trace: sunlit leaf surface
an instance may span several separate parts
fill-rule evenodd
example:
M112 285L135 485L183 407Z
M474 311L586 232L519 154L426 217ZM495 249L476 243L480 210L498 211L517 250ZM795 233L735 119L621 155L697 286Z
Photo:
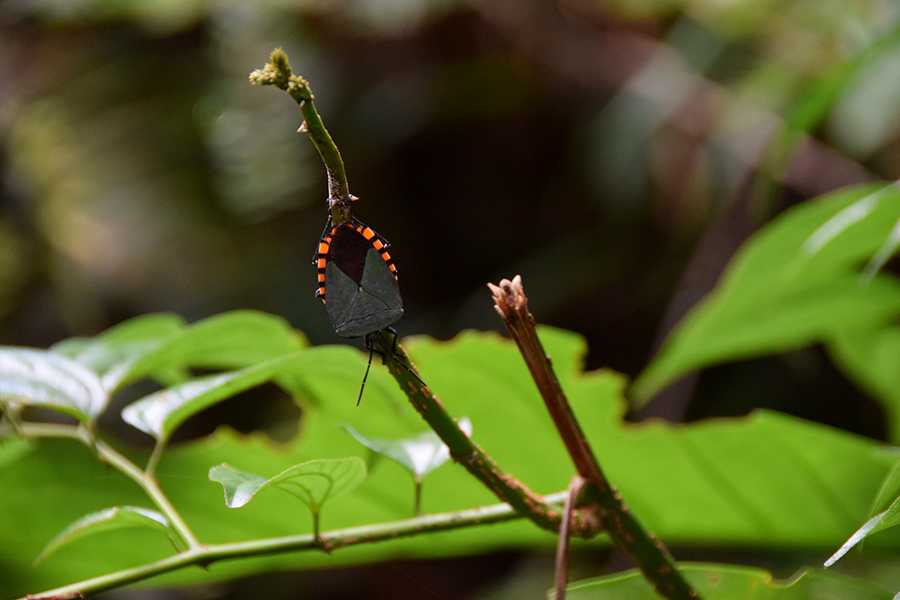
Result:
M90 423L103 412L107 405L109 398L97 375L79 363L53 352L26 348L0 347L0 400L21 404L46 406L66 413L85 423Z
M166 313L157 313L138 317L122 323L104 332L95 338L71 338L53 345L50 349L73 359L89 368L100 376L105 389L111 393L123 383L136 363L161 346L165 340L176 334L186 324L183 318L177 315Z
M360 458L350 457L345 459L321 460L314 460L292 466L274 477L267 479L261 476L236 469L225 463L211 468L209 474L210 480L222 483L225 493L226 505L230 508L238 508L244 506L259 492L268 487L275 487L292 494L316 512L330 499L336 498L358 486L366 477L365 463Z
M122 418L130 424L158 439L166 438L182 423L191 416L215 403L233 396L238 393L261 384L283 373L292 373L295 369L302 368L307 361L309 352L302 351L281 356L242 370L195 378L147 396L123 409Z
M450 459L449 449L433 431L427 431L415 436L393 440L389 439L369 438L358 432L351 425L345 425L346 430L360 443L376 453L386 456L394 460L408 470L413 475L415 482L421 482L426 475L443 464ZM468 436L472 436L472 425L468 418L462 418L459 422L459 426Z

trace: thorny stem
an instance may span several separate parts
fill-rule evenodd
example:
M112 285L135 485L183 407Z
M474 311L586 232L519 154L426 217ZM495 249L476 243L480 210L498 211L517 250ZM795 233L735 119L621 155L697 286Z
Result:
M578 423L552 368L551 362L537 335L534 318L527 310L527 300L519 275L511 281L503 279L498 286L487 284L493 294L496 310L503 317L512 338L516 342L551 416L580 476L590 484L585 490L585 502L595 505L603 527L618 548L633 560L660 595L673 600L695 600L700 598L699 593L689 585L677 569L676 562L662 543L643 528L627 507L616 489L607 481Z

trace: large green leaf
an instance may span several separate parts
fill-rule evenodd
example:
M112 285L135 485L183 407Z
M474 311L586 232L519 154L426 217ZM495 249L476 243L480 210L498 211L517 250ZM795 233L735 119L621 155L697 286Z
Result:
M129 377L133 379L146 376L162 368L187 367L227 369L243 367L307 347L306 338L291 327L283 318L255 311L241 310L213 316L186 327L175 336L167 339L164 345L135 365Z
M84 364L102 376L104 387L111 391L130 381L148 377L152 377L172 385L186 378L188 368L211 368L220 369L241 368L306 347L306 339L282 318L255 311L241 310L214 316L187 326L181 317L165 313L141 316L122 323L102 333L94 339L76 338L58 343L51 349Z
M862 274L863 267L884 245L900 217L900 188L892 186L850 188L795 208L776 219L749 241L732 261L713 293L678 325L648 368L636 379L631 390L636 402L644 402L677 377L705 366L802 347L815 342L827 342L848 331L886 326L900 311L900 283L892 276L877 273L870 279Z
M101 376L104 388L111 392L117 388L128 375L135 363L155 350L168 338L176 334L186 323L180 316L169 313L157 313L133 318L107 330L95 338L71 338L52 345L51 351L67 356L83 364Z
M622 421L624 378L610 371L580 372L585 342L574 334L542 327L542 339L574 409L607 474L638 517L667 543L787 549L820 549L823 556L833 551L868 518L871 502L896 459L881 455L876 442L773 412L676 426L660 423L628 424ZM310 459L339 458L358 454L359 444L339 427L343 422L382 440L421 433L423 423L384 370L373 366L363 405L354 406L366 355L346 347L321 347L304 352L307 362L294 383L303 386L303 433L290 443L273 447L265 435L244 436L223 428L207 439L169 449L156 469L163 487L202 542L223 542L297 533L294 522L286 525L282 515L296 513L296 501L284 494L265 494L238 511L229 511L207 480L208 465L228 462L252 473L271 473ZM12 597L165 556L172 551L166 542L108 533L103 544L79 543L77 554L64 547L35 570L28 563L64 525L101 506L147 503L131 481L103 468L88 450L69 440L49 440L28 446L0 444L0 572ZM476 440L509 472L541 494L565 489L574 470L514 345L496 334L468 332L446 343L419 337L404 344L425 379L454 416L471 418ZM209 572L189 570L153 580L162 583L216 579L264 570L382 560L395 556L429 556L479 552L512 547L553 546L555 537L522 520L344 549L329 556L306 552L213 564ZM409 474L400 466L383 460L357 489L333 501L322 531L409 517ZM423 512L453 511L497 501L460 466L447 466L430 474ZM873 537L871 548L891 547L893 539ZM13 463L1 459L8 449L17 456Z
M149 395L125 407L122 412L122 417L125 421L157 439L167 439L175 429L194 414L214 404L272 379L284 373L290 373L305 366L310 351L299 351L261 362L245 369L196 378Z
M0 402L13 402L17 404L45 406L69 414L84 423L91 423L107 406L109 398L99 379L95 373L82 365L64 356L48 351L15 347L0 347Z

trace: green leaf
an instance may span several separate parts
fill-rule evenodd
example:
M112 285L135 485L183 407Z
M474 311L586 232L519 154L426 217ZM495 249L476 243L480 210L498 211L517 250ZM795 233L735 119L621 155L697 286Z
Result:
M269 483L270 479L249 472L237 470L226 463L210 467L208 479L222 484L224 489L226 506L230 508L240 508L250 501L257 491L261 489Z
M74 541L99 533L122 528L141 527L154 529L166 534L171 538L171 533L167 519L158 511L132 506L116 506L86 515L74 522L52 540L47 545L35 561L37 563L41 562L58 549Z
M345 429L360 443L374 452L388 457L400 464L412 474L416 483L421 483L427 475L450 459L449 449L433 431L427 431L417 435L400 439L384 439L367 437L357 431L348 424L344 424ZM462 418L459 422L459 426L468 436L472 436L472 425L470 419Z
M851 188L787 211L754 236L738 253L709 297L683 320L670 335L657 356L631 387L633 396L639 405L678 377L690 371L715 364L798 348L815 342L828 341L848 331L886 324L900 312L900 281L882 273L869 280L860 269L882 246L900 216L900 190L894 185L876 188L870 186Z
M869 278L873 277L876 273L882 270L890 258L895 255L900 247L900 221L898 221L892 230L882 246L865 267L864 272L865 276Z
M256 311L238 310L211 317L186 326L182 317L166 313L147 315L126 321L104 332L94 339L74 338L55 344L53 349L82 363L102 376L104 387L112 392L126 383L147 377L152 377L168 384L178 383L187 378L187 368L241 368L306 347L306 339L282 318Z
M891 504L900 494L900 461L896 461L893 468L885 478L881 485L877 495L872 504L870 515L873 515Z
M809 600L815 598L832 598L844 600L890 600L894 595L881 587L859 579L823 570L804 569L786 581L775 580L769 572L756 568L718 564L680 563L679 569L705 600ZM566 596L568 600L657 600L661 598L637 570L569 584Z
M268 487L276 487L289 493L301 500L315 513L329 500L337 497L357 487L366 477L365 463L356 456L342 459L325 459L313 460L292 466L274 477L267 479L256 474L238 470L225 463L211 468L209 472L209 479L221 483L225 492L226 505L230 508L238 508L244 506L260 491Z
M2 446L2 452L0 452L0 472L8 468L15 468L17 462L24 460L31 451L36 443L34 440L28 440L17 437L6 439L0 438L0 446Z
M4 401L27 405L45 406L66 413L87 424L92 422L107 406L109 398L96 374L79 363L53 352L20 347L0 347L0 401Z
M186 327L170 338L156 351L143 358L128 376L133 380L164 369L195 367L200 368L239 368L254 364L304 348L308 345L304 337L290 326L283 318L256 311L238 310L210 317Z
M900 524L900 496L891 503L888 509L879 513L865 522L823 565L827 567L831 566L847 553L852 548L859 543L865 538L878 532Z
M168 438L175 429L191 416L214 404L267 381L282 374L302 367L310 351L299 351L262 362L246 369L196 378L149 395L125 407L122 411L122 418L130 424L159 440Z
M896 460L878 442L778 413L762 411L743 417L674 425L658 422L634 424L624 422L623 376L608 370L582 372L587 345L579 335L551 328L538 329L574 411L606 473L636 516L665 542L686 546L715 546L830 553L869 517L872 501ZM392 440L420 434L424 423L381 364L373 364L362 406L354 406L368 355L347 346L325 346L305 351L305 367L293 370L304 421L301 436L275 447L264 435L242 435L224 426L199 442L169 448L157 471L161 486L204 544L285 536L285 515L297 514L296 500L286 494L270 494L235 511L209 500L208 467L225 461L251 473L269 474L310 459L355 456L360 443L335 427L345 422L369 436ZM99 507L146 501L130 479L104 468L90 451L67 440L42 440L27 450L0 443L0 562L17 578L6 586L10 598L169 556L169 542L151 538L137 544L123 532L99 544L80 544L77 557L46 562L36 574L29 561L64 525ZM420 337L404 340L404 348L453 416L466 415L474 425L474 439L508 472L542 495L566 489L574 469L514 343L496 333L465 332L446 342ZM553 549L555 537L522 520L345 549L333 553L292 553L217 564L209 573L187 570L154 579L154 585L207 581L275 570L327 567L387 560L397 556L422 557L469 555L522 547ZM409 518L409 475L401 469L383 469L353 491L328 503L335 529ZM429 512L461 510L498 501L459 465L449 464L428 475ZM900 542L888 534L866 540L867 550L898 550Z
M50 349L73 359L100 375L104 388L111 392L118 388L128 376L137 362L159 348L165 340L176 334L185 324L184 318L170 313L157 313L133 318L107 330L95 338L71 338L53 345Z
M837 332L827 344L827 348L834 361L851 380L874 396L882 399L887 410L889 429L893 443L900 442L900 361L900 326L892 323L876 323L868 326L848 327Z

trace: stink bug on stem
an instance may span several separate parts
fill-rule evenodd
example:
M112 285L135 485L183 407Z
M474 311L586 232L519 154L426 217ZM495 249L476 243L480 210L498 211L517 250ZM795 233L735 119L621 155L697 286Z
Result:
M336 333L340 336L350 338L364 336L388 327L398 320L403 314L402 302L397 281L397 270L387 250L389 244L371 229L354 218L333 226L330 217L319 244L316 261L318 272L318 289L316 293L323 301Z
M339 336L347 338L364 337L366 346L371 352L357 402L358 406L364 388L374 350L374 338L380 330L387 329L404 314L397 279L397 270L387 249L390 243L354 217L335 225L330 215L318 246L314 261L318 271L318 287L316 295L322 299L335 331ZM386 352L391 353L399 363L403 364L390 349L384 348ZM405 366L420 382L418 375Z

